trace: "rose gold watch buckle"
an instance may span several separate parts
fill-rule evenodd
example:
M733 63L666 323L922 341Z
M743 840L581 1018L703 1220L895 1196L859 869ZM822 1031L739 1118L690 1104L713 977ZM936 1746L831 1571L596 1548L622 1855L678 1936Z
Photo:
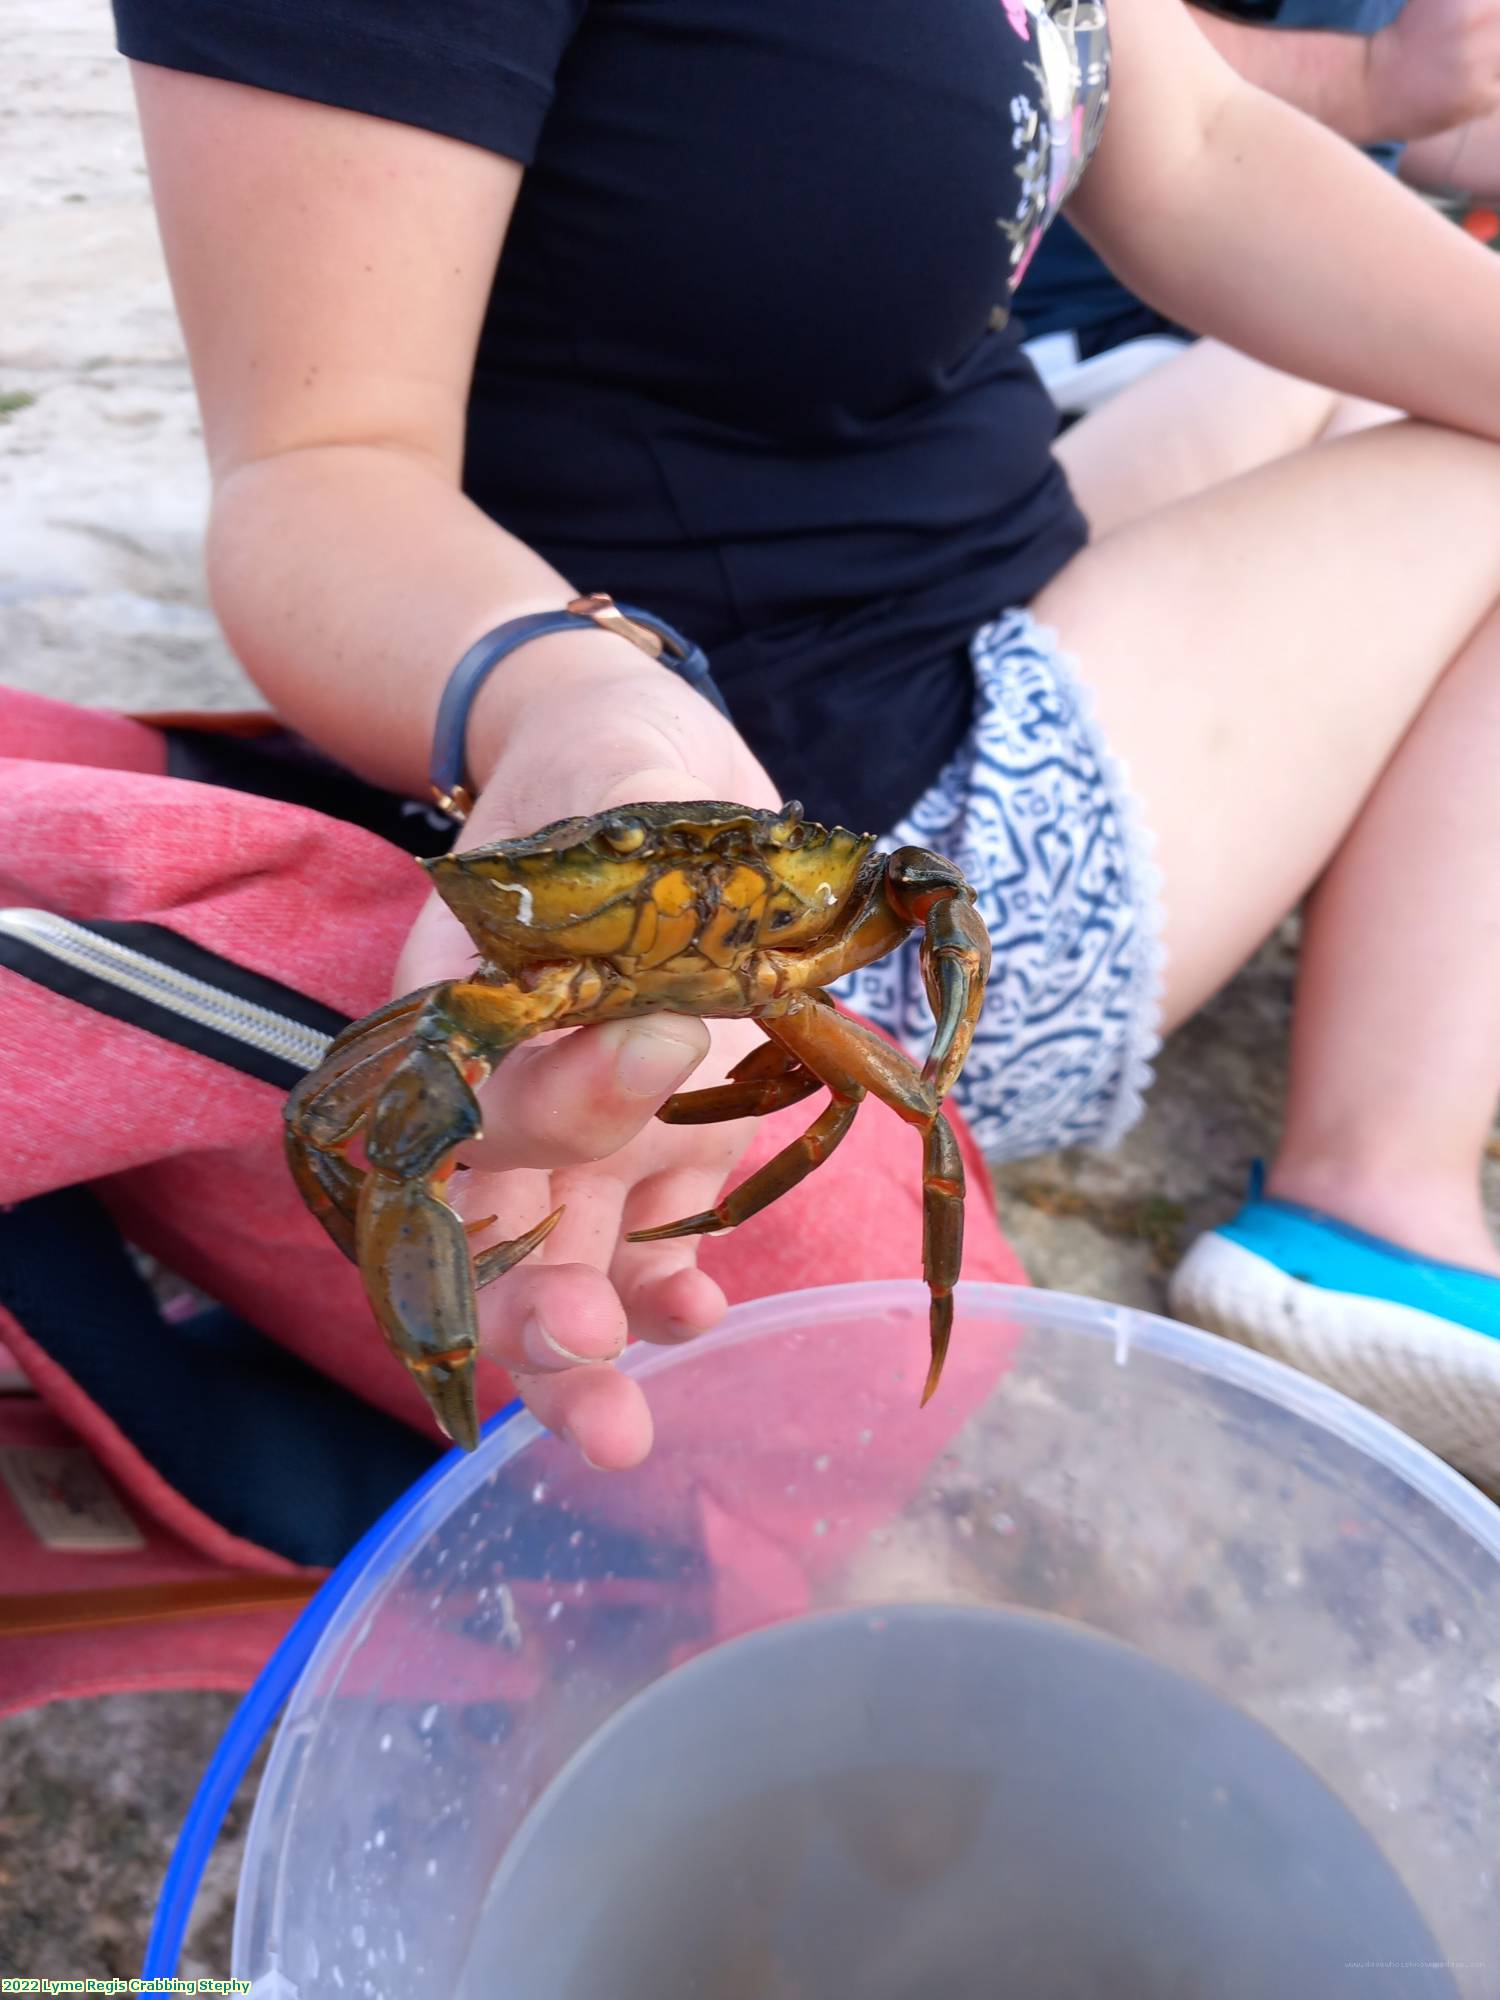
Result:
M571 601L566 607L568 613L589 618L603 629L628 640L653 659L661 660L665 644L658 634L628 618L607 593L593 593Z

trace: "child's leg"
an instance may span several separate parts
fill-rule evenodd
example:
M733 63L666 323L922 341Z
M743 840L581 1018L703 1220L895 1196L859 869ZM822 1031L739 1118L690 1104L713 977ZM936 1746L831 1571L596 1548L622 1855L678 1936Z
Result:
M1286 1143L1277 1165L1277 1187L1425 1253L1495 1269L1475 1197L1478 1150L1500 1086L1500 621L1500 447L1405 422L1381 427L1273 464L1127 526L1079 555L1033 606L1074 654L1153 831L1165 880L1168 1026L1197 1009L1321 876L1310 912Z
M1291 1362L1383 1413L1477 1480L1500 1491L1500 1265L1478 1202L1478 1159L1500 1084L1500 446L1404 422L1380 427L1279 461L1124 528L1079 556L1034 607L1078 654L1109 737L1129 767L1165 873L1168 1026L1198 1007L1309 888L1286 1125L1269 1195L1196 1242L1171 1279L1176 1315Z
M1424 1255L1500 1274L1500 1255L1489 1236L1479 1199L1478 1170L1500 1087L1500 617L1492 614L1438 685L1402 742L1308 905L1300 960L1285 1130L1267 1189L1273 1196L1327 1210Z
M1318 442L1392 419L1396 413L1278 371L1214 340L1201 340L1085 417L1059 439L1056 450L1096 538L1128 521Z

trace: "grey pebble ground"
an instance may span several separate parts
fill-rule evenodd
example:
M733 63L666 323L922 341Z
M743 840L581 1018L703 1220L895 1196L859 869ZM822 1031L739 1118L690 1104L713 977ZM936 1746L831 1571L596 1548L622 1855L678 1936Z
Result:
M196 417L151 216L126 74L114 56L105 0L11 0L0 116L0 299L0 681L77 700L133 708L222 707L254 702L203 604L199 541L206 489ZM128 1978L138 1972L147 1925L175 1831L234 1702L228 1695L172 1693L57 1705L0 1722L0 1973ZM1161 1310L1166 1271L1193 1237L1237 1205L1251 1160L1276 1139L1294 951L1290 927L1164 1052L1149 1116L1113 1157L1037 1159L995 1174L1007 1230L1037 1284ZM234 1812L204 1888L183 1976L226 1976L235 1872L247 1814ZM1500 1213L1500 1175L1491 1175L1491 1214Z

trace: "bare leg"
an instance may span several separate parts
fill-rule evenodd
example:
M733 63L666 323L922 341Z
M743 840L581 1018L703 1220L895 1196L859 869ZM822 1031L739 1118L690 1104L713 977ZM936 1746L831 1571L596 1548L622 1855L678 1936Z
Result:
M1500 447L1403 421L1284 459L1118 529L1070 563L1033 607L1079 657L1108 737L1124 759L1157 843L1166 882L1169 1026L1198 1008L1321 877L1308 917L1287 1126L1272 1186L1425 1254L1498 1270L1474 1190L1481 1141L1500 1089L1500 782Z
M1408 734L1310 902L1301 956L1286 1127L1267 1190L1274 1195L1344 1215L1367 1229L1437 1258L1500 1274L1500 1261L1483 1218L1477 1175L1500 1081L1500 817L1494 797L1500 770L1500 616L1493 614L1441 682Z
M1275 370L1215 341L1204 339L1144 377L1078 423L1058 441L1057 452L1096 538L1126 522L1309 445L1393 419L1396 413Z

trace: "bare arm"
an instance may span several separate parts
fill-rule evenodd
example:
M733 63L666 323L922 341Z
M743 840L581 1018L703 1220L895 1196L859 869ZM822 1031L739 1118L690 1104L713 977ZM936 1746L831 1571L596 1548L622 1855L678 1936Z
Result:
M1348 139L1363 145L1397 136L1378 122L1384 108L1374 103L1370 87L1368 41L1364 37L1332 31L1295 31L1240 22L1195 5L1192 18L1219 53L1242 77L1311 116Z
M1391 23L1372 35L1262 27L1226 18L1207 5L1193 5L1193 17L1213 46L1242 77L1358 144L1415 140L1447 131L1500 106L1500 0L1408 0Z
M1401 178L1409 185L1431 193L1461 193L1487 200L1500 199L1500 109L1453 129L1409 145L1401 162Z
M1111 15L1116 56L1112 107L1097 157L1069 206L1070 215L1121 280L1171 318L1223 339L1284 370L1430 419L1500 439L1500 379L1493 330L1500 321L1500 262L1344 142L1309 118L1244 82L1195 29L1177 0L1117 0Z
M428 132L235 85L136 65L134 75L161 229L201 406L214 490L206 551L213 605L240 660L279 712L343 763L390 787L422 795L437 701L447 672L474 638L506 617L567 601L573 586L464 499L459 486L467 395L479 330L522 173L515 163ZM548 681L563 653L605 673L625 642L596 634L534 643L493 677L475 712L470 758L482 780L511 702Z
M489 625L573 595L572 585L470 505L459 490L466 403L479 328L522 173L516 165L473 148L392 123L193 76L140 69L137 84L162 232L199 392L214 484L208 560L215 607L241 659L280 712L349 766L420 796L439 693L455 659ZM710 1031L684 1016L585 1029L516 1054L481 1090L485 1135L464 1148L470 1170L453 1199L476 1223L511 1217L519 1230L563 1203L569 1214L540 1254L484 1289L479 1306L484 1347L508 1366L532 1411L600 1465L632 1465L649 1449L650 1421L640 1384L603 1365L627 1336L679 1340L722 1316L724 1294L696 1265L697 1240L622 1246L621 1229L649 1228L713 1204L745 1136L739 1125L668 1128L653 1114L707 1052L710 1083L749 1045L738 1023ZM637 799L726 798L764 805L776 796L742 741L708 703L626 641L595 632L530 643L490 677L469 734L469 769L482 788L460 844L470 846ZM444 907L429 898L394 973L400 992L471 973L474 947Z

